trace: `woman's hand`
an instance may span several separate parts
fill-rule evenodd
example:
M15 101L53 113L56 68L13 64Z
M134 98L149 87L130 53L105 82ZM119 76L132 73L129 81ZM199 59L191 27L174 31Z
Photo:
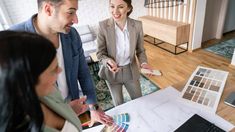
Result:
M153 71L153 68L146 63L142 63L141 66L141 68L147 69L151 71Z
M45 105L41 103L41 107L43 112L44 118L44 123L48 126L58 130L61 130L63 127L65 123L65 119L64 118L60 116Z
M117 63L114 61L110 59L107 61L107 66L110 71L114 73L118 72L120 69L119 67L118 69Z
M69 104L75 112L78 116L79 115L85 112L86 110L87 112L88 106L89 105L85 104L85 102L87 98L85 95L84 97L82 97L79 99L72 100Z
M141 66L141 68L146 69L152 72L153 72L153 68L146 63L142 63ZM153 74L149 73L150 74L146 74L149 76L153 76Z

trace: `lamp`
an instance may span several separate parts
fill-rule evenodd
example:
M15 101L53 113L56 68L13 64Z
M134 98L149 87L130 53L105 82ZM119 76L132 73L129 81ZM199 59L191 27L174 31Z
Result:
M171 7L178 6L184 3L184 0L145 0L144 6L147 8L166 8Z

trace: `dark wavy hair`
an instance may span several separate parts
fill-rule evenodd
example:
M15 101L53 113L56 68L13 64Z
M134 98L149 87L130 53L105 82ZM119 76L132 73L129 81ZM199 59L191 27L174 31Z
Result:
M11 132L16 131L18 132L23 131L42 131L43 115L40 105L36 92L35 87L37 85L40 74L47 69L55 57L56 55L56 50L51 42L41 36L35 34L23 32L7 31L2 31L0 34L0 109L0 131L7 131Z
M60 5L64 3L64 0L37 0L38 8L39 11L40 9L41 11L43 2L48 2L55 6L55 7L59 7Z

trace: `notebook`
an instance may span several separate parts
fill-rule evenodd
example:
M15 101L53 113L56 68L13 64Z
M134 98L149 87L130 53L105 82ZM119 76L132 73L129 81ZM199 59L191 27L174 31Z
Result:
M175 130L175 132L226 132L220 128L216 126L212 123L208 121L200 116L196 114L194 114L191 118L186 121L185 123Z
M233 93L229 93L231 94L226 98L224 102L226 103L224 104L227 104L235 108L235 92L231 92Z

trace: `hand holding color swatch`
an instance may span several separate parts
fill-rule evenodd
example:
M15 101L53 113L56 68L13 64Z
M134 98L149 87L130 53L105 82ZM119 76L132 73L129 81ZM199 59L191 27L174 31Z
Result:
M122 114L121 114L113 116L113 118L114 122L112 126L108 127L105 126L103 130L101 131L104 132L126 132L129 126L130 118L128 113L124 113Z

